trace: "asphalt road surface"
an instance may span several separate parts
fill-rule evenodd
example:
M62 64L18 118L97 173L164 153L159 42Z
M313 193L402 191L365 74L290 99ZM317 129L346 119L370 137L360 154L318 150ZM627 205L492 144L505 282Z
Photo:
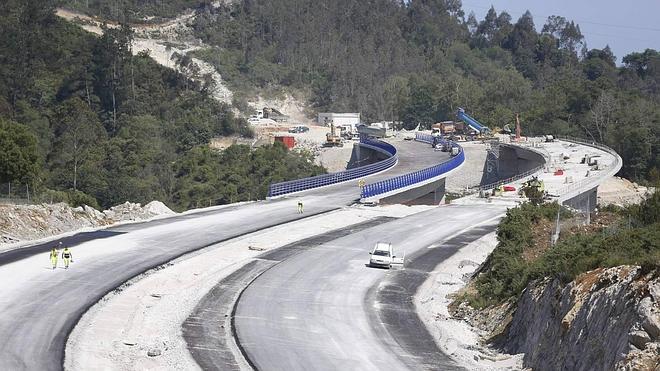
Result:
M495 220L505 212L506 208L501 206L468 205L441 207L384 224L332 241L294 256L268 269L246 288L236 306L234 322L237 340L250 361L259 370L336 370L353 369L368 370L447 369L457 366L436 347L423 326L394 326L384 321L398 321L399 317L379 317L378 308L394 303L378 301L388 296L369 295L387 287L380 283L401 271L370 268L366 266L370 251L376 241L392 242L397 257L404 253L413 259L432 249L439 249L433 267L452 254L444 254L441 242L463 233L476 224ZM426 337L426 346L421 349L408 348L402 339L416 336Z
M370 289L366 299L367 303L366 307L369 311L369 319L378 336L391 336L401 348L414 357L407 357L401 359L412 368L429 370L442 369L458 369L446 361L446 357L443 353L439 352L434 340L417 314L413 298L420 286L428 279L429 275L439 263L450 257L463 247L496 229L500 219L495 219L489 222L482 224L441 243L435 248L418 250L408 258L405 270L400 270L392 272Z
M72 240L74 262L69 270L60 269L52 270L48 259L49 244L20 253L7 253L0 255L0 278L3 282L0 298L0 370L58 370L62 368L66 338L83 313L103 296L134 276L189 252L238 236L319 213L326 212L351 203L359 197L359 188L352 181L342 184L302 193L293 197L242 205L139 224L116 227L110 230L111 235L101 232L90 240L82 242L85 238L79 235ZM399 163L390 171L373 176L375 180L427 167L444 160L441 153L432 151L426 144L401 142ZM296 214L296 202L299 198L305 202L305 214Z
M235 346L232 339L233 335L231 331L234 305L238 297L251 281L276 264L304 251L360 230L372 227L386 222L393 218L381 217L301 240L262 254L222 280L210 291L205 295L182 325L182 332L188 348L191 354L199 366L205 370L241 370L242 361L235 356Z
M92 240L110 237L119 234L180 221L195 219L201 217L234 211L245 206L241 204L226 206L219 209L211 208L207 210L150 221L119 226L91 232L84 232L58 239L54 241L36 244L16 249L0 252L0 266L38 254L47 253L56 243L61 241L66 246L73 247ZM429 167L448 160L450 158L449 154L432 150L427 144L419 142L398 140L393 143L397 148L399 160L395 166L381 173L367 177L369 183L375 182ZM294 200L302 199L306 205L305 209L309 210L310 203L321 197L326 206L340 207L356 201L360 198L360 191L356 180L340 184L311 190L288 196L269 202L276 202L293 198Z

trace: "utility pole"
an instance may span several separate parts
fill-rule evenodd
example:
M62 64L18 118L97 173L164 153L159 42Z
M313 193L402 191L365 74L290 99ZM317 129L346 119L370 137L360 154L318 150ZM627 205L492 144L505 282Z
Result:
M560 233L560 221L561 205L558 210L557 215L556 222L555 231L551 237L551 245L553 245L553 246L557 243Z

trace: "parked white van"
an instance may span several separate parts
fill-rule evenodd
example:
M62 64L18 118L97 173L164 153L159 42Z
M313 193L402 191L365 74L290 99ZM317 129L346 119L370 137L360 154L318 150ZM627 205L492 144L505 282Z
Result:
M391 264L393 263L393 260L396 256L393 255L393 248L391 243L385 242L376 242L375 246L370 253L369 266L374 267L382 267L391 268Z

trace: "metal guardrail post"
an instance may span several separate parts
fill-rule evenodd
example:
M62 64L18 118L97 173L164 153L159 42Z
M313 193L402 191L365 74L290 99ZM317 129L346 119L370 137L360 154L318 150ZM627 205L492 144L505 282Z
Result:
M382 171L394 165L397 161L398 157L395 147L388 143L363 137L361 137L360 144L388 154L388 158L375 163L336 173L324 174L318 176L283 182L270 184L269 187L268 197L274 197L286 194L310 189L342 182L355 179Z
M440 164L424 169L379 182L373 184L375 188L363 189L361 196L363 199L375 196L380 194L384 194L394 190L410 186L442 175L458 167L464 162L465 158L464 152L458 144L456 145L460 149L458 155ZM428 134L420 133L416 133L416 140L424 142L431 139L425 136Z

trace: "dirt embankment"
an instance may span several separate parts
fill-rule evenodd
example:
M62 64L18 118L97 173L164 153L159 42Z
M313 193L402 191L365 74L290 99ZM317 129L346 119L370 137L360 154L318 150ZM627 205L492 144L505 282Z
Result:
M612 177L603 182L598 189L598 203L603 206L608 205L615 205L623 207L639 203L650 195L654 190L653 188L643 187L624 178L616 177Z
M34 240L87 228L96 228L122 222L143 220L162 215L176 214L162 203L158 201L153 201L143 207L138 203L125 203L111 208L102 212L87 206L73 208L64 203L33 205L6 205L0 204L0 250L14 244L27 241Z

